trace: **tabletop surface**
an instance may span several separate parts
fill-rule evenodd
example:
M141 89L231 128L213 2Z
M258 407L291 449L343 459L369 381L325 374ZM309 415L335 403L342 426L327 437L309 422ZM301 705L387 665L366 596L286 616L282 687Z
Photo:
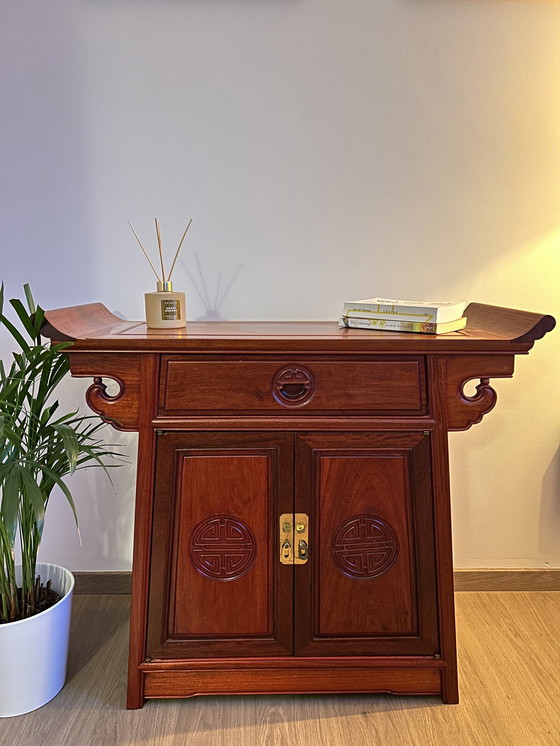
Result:
M467 326L462 330L441 335L343 328L335 321L188 321L186 327L178 329L148 329L144 321L131 321L120 319L99 302L85 305L47 311L42 334L56 341L72 341L74 351L150 352L238 351L276 351L297 350L341 352L403 353L502 352L519 353L528 351L535 341L554 328L555 321L552 316L480 304L472 303L466 308Z

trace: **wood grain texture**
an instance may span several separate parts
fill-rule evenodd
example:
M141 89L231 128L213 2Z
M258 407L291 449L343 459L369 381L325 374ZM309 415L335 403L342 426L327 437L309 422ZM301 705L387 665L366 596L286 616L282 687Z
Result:
M73 571L75 582L74 594L94 594L98 595L109 594L130 594L132 575L130 571L95 572L85 571Z
M213 415L195 417L183 416L168 417L159 415L151 424L157 429L168 431L196 431L201 429L223 431L251 431L258 430L306 431L315 430L320 426L322 430L330 432L369 431L382 430L393 431L417 429L424 430L433 428L435 421L429 416L408 417L395 415L390 418L386 416L369 417L363 416L328 416L321 414L320 418L307 416L302 412L295 416L291 413L282 414L282 416L244 416L240 413L221 417L219 413Z
M157 406L157 399L159 384L159 358L155 355L146 354L141 357L141 382L138 411L139 421L138 426L139 434L138 445L132 580L129 649L128 686L128 706L132 708L141 706L143 699L143 678L139 672L138 667L144 659L147 629L148 583L150 567L150 555L154 490L156 435L151 425Z
M552 569L459 569L455 571L455 587L457 591L560 591L560 568Z
M159 672L183 671L187 672L202 671L208 672L225 670L233 674L243 670L265 672L270 669L296 672L314 670L321 670L328 673L329 668L346 667L355 670L359 669L382 668L395 669L395 656L365 656L299 657L295 659L285 656L276 657L240 658L230 658L226 661L218 658L208 658L181 660L162 660L143 663L140 668L144 673ZM427 656L400 656L398 660L399 668L443 669L447 666L444 661Z
M193 657L223 657L223 668L204 669L194 688L201 691L324 691L314 667L302 668L297 655L325 656L324 685L332 692L339 672L341 688L350 689L351 656L370 653L370 690L441 692L444 703L457 702L447 431L476 423L496 403L490 376L512 375L514 354L528 352L534 341L555 325L550 317L474 304L467 329L448 335L397 334L338 328L330 322L227 322L192 324L184 330L150 331L141 324L119 320L98 304L48 313L46 332L75 340L69 351L73 374L95 377L87 396L90 407L122 428L140 431L132 590L128 706L142 706L145 682L154 697L192 694ZM276 562L278 513L308 512L318 555L296 569ZM289 655L294 630L304 644L281 670L246 666L241 690L228 661L233 656L278 656L277 644ZM286 457L268 459L266 447L287 448L321 429L322 456L298 460L294 472ZM415 667L415 684L403 657L429 655L442 664ZM370 542L359 558L349 540L353 531ZM375 656L391 653L394 661L380 674ZM464 394L465 380L482 378L474 397ZM180 442L175 450L156 452L156 440ZM357 689L367 688L367 668L354 678ZM104 376L118 381L116 395L105 390ZM293 570L296 591L278 578ZM376 438L376 454L363 452L364 442ZM374 566L378 569L367 581L354 575ZM213 535L223 544L217 554L209 551ZM235 574L240 551L249 563ZM378 592L358 592L364 583ZM369 421L372 433L358 432ZM209 578L216 569L228 577ZM213 430L221 420L225 432Z
M141 377L142 356L138 354L127 354L109 355L101 353L95 354L85 354L74 352L69 353L71 373L73 377L81 377L94 378L94 382L86 391L86 399L90 408L118 430L137 431L140 425L140 407L142 402L141 389L142 384ZM119 388L116 393L108 394L106 386L115 381Z
M445 395L447 376L447 357L434 355L429 357L428 364L429 396L436 425L431 434L433 510L434 514L434 529L436 560L436 575L438 604L437 609L439 623L440 649L442 657L449 664L442 675L443 702L456 704L459 698L456 657L456 640L454 602L452 532L450 485L448 445L448 409Z
M296 571L296 650L298 655L433 655L439 652L436 616L435 567L431 494L429 437L420 432L349 434L342 441L338 435L315 433L297 436L296 507L310 516L310 562ZM389 563L379 574L367 575L367 563L383 562L384 547L394 551L387 558Z
M269 351L295 352L301 350L318 352L329 351L412 352L422 352L497 351L521 352L529 350L535 340L554 328L555 322L551 316L473 303L465 310L470 323L460 332L443 335L403 333L341 328L333 321L309 322L188 322L186 329L174 330L149 330L143 322L124 321L110 313L101 303L47 311L43 334L54 339L74 340L76 350L179 352Z
M355 669L342 667L338 670L330 669L325 670L301 669L294 671L279 670L269 667L267 671L244 670L232 672L224 670L215 672L199 671L158 671L146 673L145 694L147 698L168 698L170 690L176 692L177 696L188 697L200 694L251 694L258 691L264 694L287 693L335 693L371 691L413 695L439 694L441 689L440 670L432 668L383 668Z
M437 631L429 437L421 431L345 435L311 434L297 438L307 444L308 459L297 458L295 504L292 483L294 473L289 454L293 451L293 435L285 433L160 433L158 444L151 568L147 656L141 667L145 686L157 697L189 696L200 693L271 691L348 691L352 680L357 690L430 693L441 692L441 675L430 665L413 679L400 661L407 654L440 658ZM377 508L394 527L400 550L392 572L365 585L336 571L331 556L333 536L341 522L354 514ZM196 569L192 554L192 542L204 520L224 521L226 514L250 529L259 547L258 560L247 574L223 584ZM279 564L277 542L273 538L278 514L307 511L313 524L310 552L313 561L294 568ZM232 666L231 658L269 655L268 664L244 668L244 681ZM302 667L297 656L325 656L322 683L312 668ZM276 673L274 656L292 654L292 628L299 640L289 668ZM369 668L352 677L350 656L369 655ZM190 658L222 658L222 666L192 668ZM382 675L377 673L375 656L390 654L396 657ZM315 453L338 463L339 469L318 469ZM267 448L284 454L266 466ZM267 489L265 474L275 475ZM295 583L295 597L285 583Z
M26 715L3 720L0 726L1 746L31 746L40 743L50 746L287 746L298 744L320 744L324 746L354 746L358 744L380 744L395 746L557 746L559 733L560 669L560 593L457 593L457 610L462 696L460 705L446 708L436 697L411 697L388 695L319 695L220 696L178 700L149 700L142 710L128 711L124 707L128 625L128 598L124 596L77 596L74 601L68 681L61 693L47 705Z
M515 342L527 342L532 343L554 329L556 322L552 316L489 305L470 302L465 311L468 321L469 330L473 331L477 329L483 330L503 336Z
M43 335L57 341L75 341L83 338L94 337L98 338L118 333L124 329L129 329L143 322L135 322L125 321L113 314L102 303L92 303L76 306L50 310L45 315L46 321L41 331Z
M182 415L212 414L219 410L225 414L241 412L252 415L266 414L284 416L342 413L347 414L426 414L424 358L375 359L358 361L350 359L299 358L292 361L292 367L305 369L311 378L313 389L311 397L295 407L284 406L274 394L273 383L276 374L286 367L286 359L247 359L230 361L218 358L164 357L162 363L162 383L160 399L160 415Z
M449 355L445 357L446 375L446 388L447 422L449 430L465 430L481 421L484 415L491 411L497 402L497 394L490 384L490 379L497 377L512 377L514 369L514 355ZM480 379L474 395L466 395L463 388L467 382L474 379Z
M200 433L189 434L166 433L159 436L155 494L154 539L152 548L147 656L152 659L227 656L287 655L292 653L293 567L280 565L277 533L278 515L293 511L293 435L287 434L252 433L236 434ZM227 538L226 519L249 528L252 547L240 548L244 554L249 548L252 552L246 572L229 574L225 563L233 556L245 560L240 554L239 537L234 525L233 546L228 550L223 540ZM203 547L199 527L216 520L217 541L212 549L213 526ZM203 555L193 556L193 542L201 545ZM218 571L212 578L216 562ZM227 572L219 579L221 569Z

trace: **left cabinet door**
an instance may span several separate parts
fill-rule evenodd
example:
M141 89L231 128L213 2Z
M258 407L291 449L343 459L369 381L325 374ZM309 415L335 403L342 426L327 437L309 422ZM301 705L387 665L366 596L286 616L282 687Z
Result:
M157 448L146 655L152 659L292 655L293 585L293 567L279 562L279 515L293 511L293 438L292 434L248 433L182 433L168 431L158 436Z

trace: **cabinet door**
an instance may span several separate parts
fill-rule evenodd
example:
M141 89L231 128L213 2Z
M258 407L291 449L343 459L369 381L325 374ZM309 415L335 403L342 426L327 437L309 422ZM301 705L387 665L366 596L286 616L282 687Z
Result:
M438 651L436 589L429 436L419 432L380 433L304 434L296 437L296 511L309 514L309 562L295 567L295 654L315 656L332 655L431 655Z
M152 658L227 657L274 655L291 655L293 651L292 621L293 611L293 568L278 562L278 516L293 509L293 435L286 434L246 433L166 433L158 436L149 601L147 656Z

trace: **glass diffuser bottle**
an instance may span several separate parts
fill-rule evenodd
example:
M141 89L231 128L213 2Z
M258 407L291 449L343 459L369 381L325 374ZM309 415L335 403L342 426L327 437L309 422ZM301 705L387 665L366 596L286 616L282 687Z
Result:
M168 276L166 277L163 258L160 224L156 217L155 222L161 270L161 277L159 276L131 222L130 226L137 240L157 279L156 291L145 293L145 300L146 322L148 328L161 329L181 328L186 326L186 302L184 293L174 291L171 280L171 276L178 256L184 240L192 221L190 220L183 234L178 247Z
M169 281L164 282L158 281L156 287L158 289L154 292L149 292L145 294L145 301L146 321L148 328L180 328L186 326L186 310L185 293L173 291L173 284Z

